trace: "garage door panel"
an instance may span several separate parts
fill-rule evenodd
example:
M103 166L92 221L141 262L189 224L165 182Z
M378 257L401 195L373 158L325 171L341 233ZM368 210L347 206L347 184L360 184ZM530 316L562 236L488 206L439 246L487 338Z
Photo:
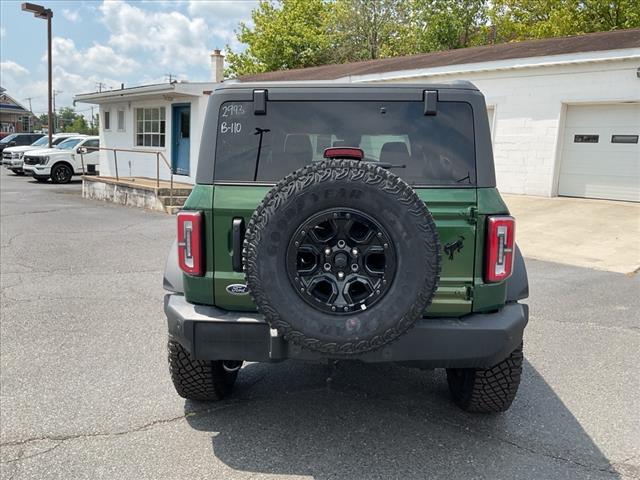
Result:
M612 143L612 135L638 135L640 131L640 104L616 104L612 105L573 106L567 107L559 181L559 195L634 201L640 201L640 145L636 143ZM598 136L595 142L594 134Z
M566 127L587 127L596 126L615 127L635 125L640 124L640 112L637 106L632 104L606 104L608 105L568 106L567 117L565 123Z
M613 182L616 186L616 200L640 202L640 191L636 182L631 177L621 177L603 176L596 178L592 175L582 175L576 174L566 179L563 191L564 196L606 199L611 199L611 185Z
M638 176L640 167L638 164L637 155L633 152L605 152L596 154L586 153L579 155L572 155L567 157L567 161L562 163L561 170L561 174L584 174L586 170L589 174L597 176L601 175L622 176ZM615 168L611 166L615 164Z

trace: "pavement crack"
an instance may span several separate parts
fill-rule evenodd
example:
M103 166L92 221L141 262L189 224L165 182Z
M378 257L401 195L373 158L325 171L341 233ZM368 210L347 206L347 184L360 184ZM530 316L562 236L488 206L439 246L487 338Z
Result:
M47 441L56 442L54 446L48 449L25 457L22 449L16 458L0 462L0 464L5 464L14 463L48 453L59 447L64 443L69 441L96 438L105 438L125 436L131 434L147 430L157 426L169 424L186 419L188 417L210 413L235 406L244 402L234 401L230 401L225 404L209 408L188 411L181 415L173 417L153 420L133 428L114 432L83 433L63 435L46 435L11 441L4 442L0 442L0 447L7 447L26 446L36 442Z
M17 213L8 214L0 215L0 218L4 218L20 216L24 216L32 214L50 213L59 212L65 212L70 210L80 209L84 207L77 207L65 206L59 208L53 209L41 210L25 211Z
M33 458L44 455L58 448L64 441L57 441L53 446L47 449L28 455L24 456L24 449L20 450L19 454L16 458L0 462L0 464L9 464L23 461L28 459Z

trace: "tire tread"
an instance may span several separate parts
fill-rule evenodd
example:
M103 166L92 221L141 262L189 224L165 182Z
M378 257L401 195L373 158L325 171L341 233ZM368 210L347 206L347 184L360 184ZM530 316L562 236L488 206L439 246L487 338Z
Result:
M505 359L489 369L447 369L447 376L448 382L455 403L463 409L470 412L489 413L504 412L510 407L517 393L520 382L524 357L522 344ZM462 375L465 380L461 382L456 382L455 375Z
M169 339L168 344L168 358L170 375L177 393L183 398L202 401L219 401L230 393L238 372L228 372L224 370L221 361L209 361L193 360L184 347L176 341Z

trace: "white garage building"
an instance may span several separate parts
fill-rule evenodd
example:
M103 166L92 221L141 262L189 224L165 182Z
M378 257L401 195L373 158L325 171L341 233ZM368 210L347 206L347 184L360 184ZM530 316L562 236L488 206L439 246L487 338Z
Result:
M410 56L276 72L242 77L240 81L289 81L293 80L355 82L445 82L463 79L471 81L485 94L492 131L498 188L503 192L545 196L571 196L640 202L640 28L579 36L494 45Z

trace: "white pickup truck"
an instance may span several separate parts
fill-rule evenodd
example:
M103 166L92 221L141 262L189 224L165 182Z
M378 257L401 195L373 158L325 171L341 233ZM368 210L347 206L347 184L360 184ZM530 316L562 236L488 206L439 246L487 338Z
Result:
M69 183L74 175L89 174L96 174L99 161L99 136L86 136L82 137L72 137L60 143L56 148L30 151L23 156L23 170L34 177L38 182L45 182L51 179L53 183Z
M40 138L33 143L29 145L16 146L5 148L2 153L2 165L3 165L17 175L24 175L23 166L23 156L28 152L47 148L48 144L48 137L46 136ZM76 133L61 133L52 136L52 145L56 146L62 142L72 137L80 137L84 135Z

